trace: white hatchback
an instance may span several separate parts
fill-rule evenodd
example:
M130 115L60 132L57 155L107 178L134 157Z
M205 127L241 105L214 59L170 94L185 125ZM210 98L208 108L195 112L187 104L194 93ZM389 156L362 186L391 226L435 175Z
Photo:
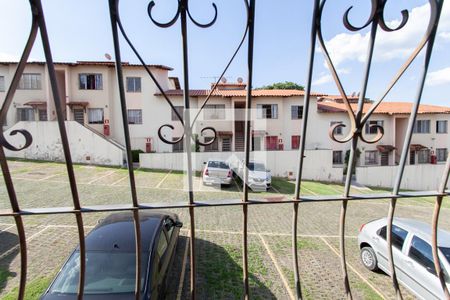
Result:
M232 181L232 177L233 173L229 166L225 161L219 160L208 160L205 165L202 176L203 184L208 185L230 185Z
M392 232L393 240L393 250L394 262L397 278L400 283L407 288L420 299L444 299L445 297L440 281L436 275L432 252L431 241L431 226L422 222L410 219L395 218L393 224ZM364 266L370 270L374 271L380 269L386 273L390 274L386 236L387 218L382 218L362 225L358 237L358 243L360 247L361 260ZM450 280L449 276L450 268L450 233L443 230L438 230L438 253L445 279L447 288L450 288Z

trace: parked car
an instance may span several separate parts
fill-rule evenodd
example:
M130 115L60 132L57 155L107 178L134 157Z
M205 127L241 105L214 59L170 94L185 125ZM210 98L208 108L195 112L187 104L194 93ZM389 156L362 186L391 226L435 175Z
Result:
M133 216L132 212L124 212L110 215L96 226L86 237L86 267L84 295L84 299L104 300L109 299L135 299L135 238ZM142 253L141 258L141 299L163 299L166 288L167 277L173 261L180 228L182 224L176 215L162 212L140 212L141 240ZM41 298L43 300L63 299L68 300L77 298L77 294L79 278L79 246L73 252L60 270L47 290Z
M205 169L204 167L202 178L203 184L208 185L230 185L232 181L232 171L229 166L227 162L220 160L208 160L205 164Z
M268 190L271 186L271 181L272 177L271 175L271 171L267 169L264 163L251 161L250 160L248 170L249 170L248 179L248 187L254 191L264 191ZM243 183L245 166L244 161L240 161L237 167L235 167L235 171L236 175L240 177Z
M398 280L401 284L410 290L413 294L422 299L444 299L444 294L434 266L431 243L431 226L422 222L410 219L394 218L392 231L393 235L393 247L394 263ZM362 225L358 237L358 241L360 248L360 253L362 264L368 269L374 271L380 269L386 273L390 274L386 236L387 218L382 218ZM446 278L447 287L450 288L450 233L443 230L438 230L438 241L439 255L441 266Z

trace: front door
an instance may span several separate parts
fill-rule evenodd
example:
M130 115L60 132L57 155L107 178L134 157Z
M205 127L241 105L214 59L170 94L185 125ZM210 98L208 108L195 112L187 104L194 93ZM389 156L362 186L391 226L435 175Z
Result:
M389 164L389 152L382 152L381 155L381 165L384 166L388 166Z
M73 110L74 116L74 120L83 125L84 125L84 109L75 109Z
M415 165L415 161L416 153L415 151L410 151L410 165Z

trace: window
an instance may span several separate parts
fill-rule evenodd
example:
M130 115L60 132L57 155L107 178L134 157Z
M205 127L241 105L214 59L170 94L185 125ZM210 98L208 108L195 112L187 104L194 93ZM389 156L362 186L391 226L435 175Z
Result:
M365 164L368 165L374 165L378 164L378 151L365 151Z
M4 92L5 90L5 78L4 76L0 76L0 92Z
M89 108L88 111L88 120L89 124L103 124L104 120L104 115L103 108Z
M103 89L102 82L102 74L79 74L79 88L82 90L101 90Z
M291 149L299 149L300 143L300 136L298 135L293 135L295 136L291 136Z
M18 108L17 111L17 120L20 121L34 121L35 119L34 109L32 108Z
M405 230L393 224L392 229L392 238L393 246L398 249L401 250L403 246L405 240L408 234L409 233ZM378 230L377 234L382 238L385 240L387 240L386 234L387 230L387 226L385 226Z
M128 124L142 124L142 110L140 109L129 109L128 112Z
M204 119L207 120L221 119L225 119L225 104L219 104L215 105L205 105L204 110Z
M414 127L414 133L422 133L420 134L430 133L430 120L417 120Z
M222 140L222 150L223 152L227 152L231 151L231 137L224 137Z
M432 249L428 243L416 236L414 236L412 240L411 245L408 256L418 263L427 269L431 274L436 274L433 260Z
M218 138L216 138L212 143L212 144L205 146L205 152L211 152L218 151ZM211 142L214 138L215 137L205 137L204 140L205 143Z
M174 121L179 121L179 119L175 112L176 111L177 111L182 120L183 120L183 111L184 107L182 106L175 106L175 111L172 108L171 111L171 120Z
M184 150L184 143L182 139L181 141L177 143L172 145L172 152L183 152ZM175 137L177 138L173 138L173 141L175 141L179 139L179 137Z
M278 117L278 105L276 104L258 104L257 107L257 118L260 119L277 119Z
M448 154L448 152L447 148L438 148L437 150L436 148L436 153L437 161L440 162L445 162L447 158Z
M127 92L141 93L141 78L139 77L126 77L127 88Z
M266 150L278 150L278 137L276 136L266 136Z
M40 90L41 88L41 74L35 73L24 73L21 78L19 84L18 89L29 90Z
M436 133L447 133L448 131L448 121L446 120L439 120L441 121L436 121ZM1 89L1 85L0 83L0 87Z
M343 164L343 151L333 151L333 164L338 165Z
M418 163L425 164L430 162L430 151L428 149L418 150Z
M384 121L378 120L373 120L375 121L370 121L366 124L365 129L365 133L368 134L377 134L378 130L376 126L375 128L374 125L377 125L383 127L384 123Z
M39 109L38 112L39 117L39 121L47 121L48 119L47 114L47 110L45 109Z
M334 133L337 135L342 135L343 133L343 127L338 127L334 129ZM336 124L341 124L344 122L338 121L334 121L330 122L330 127L334 126Z
M303 106L300 106L294 105L292 106L291 107L291 119L294 120L298 119L302 119L303 115Z

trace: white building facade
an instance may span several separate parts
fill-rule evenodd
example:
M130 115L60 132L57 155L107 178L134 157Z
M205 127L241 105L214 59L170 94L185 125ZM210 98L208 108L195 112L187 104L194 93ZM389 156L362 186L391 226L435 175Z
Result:
M73 63L56 63L57 79L62 105L65 110L66 121L75 121L98 132L106 138L123 143L122 119L114 64L110 62L77 62ZM183 126L142 66L124 63L123 67L132 149L140 149L146 152L183 152L183 142L173 145L165 143L158 138L158 130L165 124L173 125L174 130L165 127L160 131L166 140L175 140L183 136ZM252 106L252 151L284 151L297 150L300 143L305 92L296 90L254 90ZM201 135L201 128L212 127L217 131L217 139L210 145L196 150L208 152L238 152L244 150L244 115L246 87L243 83L218 84L218 86L205 107L200 113L193 129L203 142L212 139L212 132L207 130ZM368 124L384 127L384 136L376 144L359 143L359 166L397 165L401 153L412 104L405 102L385 102L380 105L370 119ZM57 118L45 63L35 62L27 65L9 111L4 130L21 121L53 121ZM337 137L343 137L348 133L349 117L340 98L317 93L313 93L311 97L306 144L306 150L333 150L331 165L342 166L345 162L345 156L351 143L337 143L330 138L328 133L331 126L336 123L342 123L348 126L335 133ZM415 130L409 151L408 164L444 163L450 147L448 128L450 119L450 107L421 105L416 123ZM183 94L177 78L169 77L170 66L150 65L150 69L180 114L183 115ZM0 100L4 98L17 64L5 62L0 64ZM191 106L191 121L196 115L211 90L191 90L190 94ZM377 133L367 125L363 133L370 140ZM371 106L369 100L365 105L365 112ZM349 97L352 102L358 101L355 97Z

